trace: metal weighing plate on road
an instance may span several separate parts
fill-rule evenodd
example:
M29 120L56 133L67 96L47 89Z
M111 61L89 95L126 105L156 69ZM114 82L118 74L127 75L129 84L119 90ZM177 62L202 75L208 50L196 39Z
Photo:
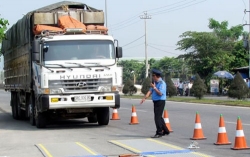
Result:
M188 149L184 149L180 147L169 144L158 140L152 139L133 139L129 140L116 140L108 141L116 145L126 149L133 152L134 153L140 154L141 156L154 157L159 157L172 156L179 157L183 156L188 157L210 157L212 156L208 155L197 152L192 151Z
M36 144L36 146L42 153L45 157L93 157L104 157L96 152L85 145L79 142L72 142L68 143L63 143L45 144Z

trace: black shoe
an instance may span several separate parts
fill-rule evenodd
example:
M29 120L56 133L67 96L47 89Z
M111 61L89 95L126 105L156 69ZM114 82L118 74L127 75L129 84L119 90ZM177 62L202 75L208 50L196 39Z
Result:
M164 130L163 135L163 136L168 135L171 133L169 132L165 132Z
M164 135L156 134L150 138L159 138L163 136Z

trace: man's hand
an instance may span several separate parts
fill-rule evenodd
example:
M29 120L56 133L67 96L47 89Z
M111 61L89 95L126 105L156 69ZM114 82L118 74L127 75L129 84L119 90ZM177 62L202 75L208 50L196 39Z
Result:
M140 104L144 103L146 99L144 98L143 98L140 103Z
M155 86L155 83L151 83L150 85L154 90Z

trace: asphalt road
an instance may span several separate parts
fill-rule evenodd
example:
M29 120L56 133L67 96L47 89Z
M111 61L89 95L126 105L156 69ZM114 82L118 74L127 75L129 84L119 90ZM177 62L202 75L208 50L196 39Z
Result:
M143 105L139 105L139 100L121 99L122 107L118 111L121 120L113 121L112 120L108 126L99 126L96 124L87 123L87 119L60 121L62 122L56 122L44 129L38 129L35 127L30 125L28 121L20 121L14 120L11 116L11 109L9 105L10 98L10 94L1 90L0 93L0 156L17 157L42 157L43 155L35 145L38 144L56 144L74 142L80 142L87 145L90 148L103 155L110 156L117 156L120 154L132 153L131 152L108 142L108 141L113 140L144 139L154 135L155 131L155 127L153 119L153 106L151 101L146 101ZM190 137L194 136L193 135L195 116L196 111L199 111L201 117L201 121L204 134L207 138L206 140L201 140L197 141L200 147L199 152L218 157L250 157L250 150L231 150L230 148L234 146L234 142L236 130L236 124L237 116L240 116L242 121L245 135L248 144L250 145L250 108L234 107L185 103L167 102L166 105L168 112L171 125L174 132L167 136L161 138L159 141L166 142L173 145L185 148L187 148L191 142ZM220 114L223 114L226 124L226 128L229 140L233 145L217 146L213 145L217 138L219 118ZM140 124L136 125L129 125L131 114L131 107L133 103L136 106L138 119Z

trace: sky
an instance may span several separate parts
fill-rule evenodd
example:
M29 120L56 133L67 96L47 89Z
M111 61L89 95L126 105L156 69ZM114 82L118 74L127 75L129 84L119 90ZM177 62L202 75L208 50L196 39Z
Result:
M148 42L147 50L148 58L176 57L187 52L176 50L176 43L180 40L179 36L186 31L211 31L208 27L208 22L209 18L213 18L218 21L229 21L229 27L249 22L249 18L248 13L244 14L245 9L249 10L249 1L245 0L153 0L106 0L107 4L107 22L109 30L109 35L112 35L115 39L119 40L119 46L123 46L123 54L124 58L129 58L133 59L145 57L145 24L143 19L140 19L140 15L143 15L146 10L149 16L150 14L152 18L147 20L147 44ZM1 0L0 7L0 18L8 19L10 26L17 22L22 16L28 12L47 5L62 1L60 0L44 0L40 1L34 0L9 0L5 1ZM105 11L105 0L73 0L76 2L81 2L98 9ZM243 27L247 32L249 26Z

